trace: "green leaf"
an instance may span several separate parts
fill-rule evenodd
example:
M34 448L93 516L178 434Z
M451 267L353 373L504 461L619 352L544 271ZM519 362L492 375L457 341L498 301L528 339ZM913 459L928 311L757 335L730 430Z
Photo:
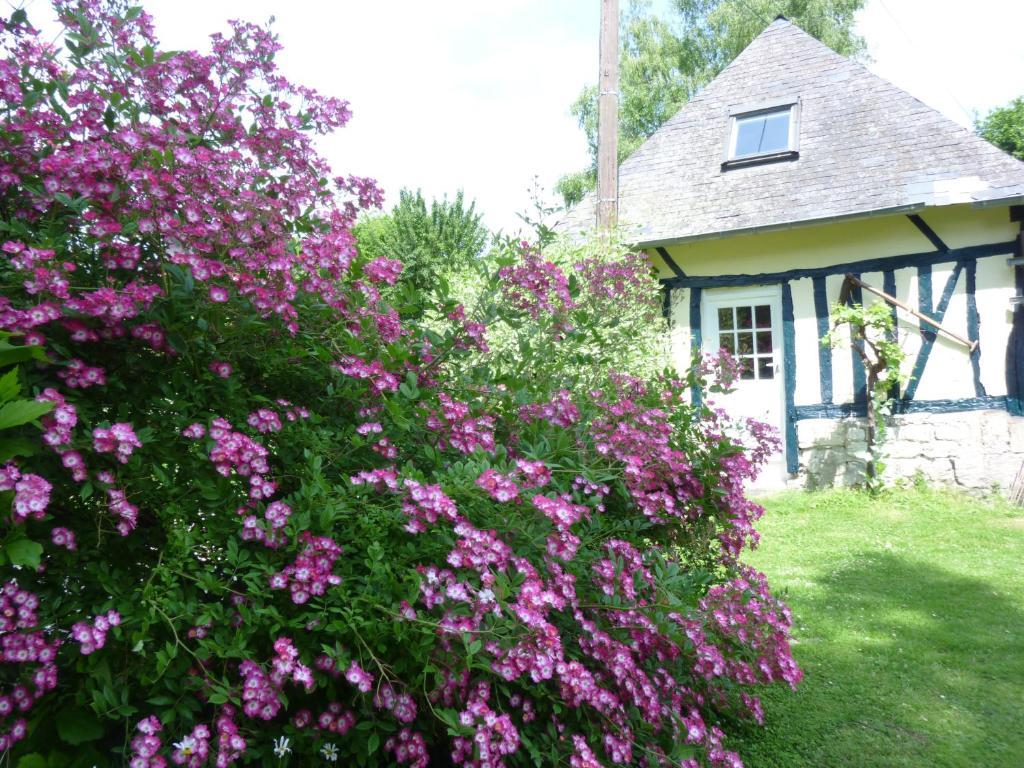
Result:
M0 341L0 367L35 359L44 362L48 360L42 348L37 346L14 346L6 342Z
M17 397L20 392L20 386L17 379L18 374L17 369L13 369L0 378L0 403L5 403Z
M6 546L6 553L12 564L26 567L35 568L39 566L43 549L42 545L27 538L22 538L9 542Z
M0 407L0 429L6 429L24 424L33 421L53 409L55 403L48 401L42 402L31 400L20 400L11 402Z
M18 437L16 438L10 438L0 439L0 462L5 462L16 456L22 456L27 457L37 454L37 444L28 439Z
M56 720L58 735L65 743L74 746L101 738L104 733L103 728L93 713L85 708L74 706L63 710L57 715Z
M367 743L367 755L373 755L377 750L380 743L380 737L378 732L374 731L368 736Z
M45 757L38 753L32 753L22 756L17 764L17 768L48 768L48 763Z

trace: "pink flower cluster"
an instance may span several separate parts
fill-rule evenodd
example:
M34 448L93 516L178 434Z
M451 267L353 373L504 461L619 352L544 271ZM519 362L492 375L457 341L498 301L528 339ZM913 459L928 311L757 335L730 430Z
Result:
M575 264L574 268L586 289L584 297L591 311L597 313L604 311L618 312L623 305L640 309L642 318L649 323L658 319L661 310L657 283L653 277L651 264L643 253L635 252L612 257L592 257Z
M272 574L270 578L271 589L279 589L290 588L292 603L299 605L306 603L311 596L324 595L329 587L341 584L341 578L333 573L335 561L342 553L342 548L328 536L314 536L308 531L302 531L298 540L304 544L304 548L293 563L285 567L282 571Z
M89 655L105 646L107 634L110 629L119 625L121 620L121 615L117 611L111 610L104 614L95 616L91 624L83 621L75 623L71 629L72 638L80 644L80 651L82 655Z
M12 505L13 516L16 523L20 523L30 518L41 519L45 516L50 500L52 485L40 476L33 474L22 474L18 468L12 463L8 463L0 467L0 491L14 491L14 497Z
M322 730L339 735L345 735L355 724L355 716L351 711L343 709L342 705L338 701L333 701L328 704L327 709L318 716L316 724L317 729Z
M685 452L672 444L674 432L669 410L646 407L637 400L647 394L645 385L634 379L619 377L616 383L616 398L606 401L600 393L594 393L594 403L602 412L591 424L590 429L597 454L622 462L624 473L623 479L633 501L644 515L656 522L666 522L672 519L688 519L701 513L694 501L704 495L704 488L695 475ZM662 398L670 407L673 400L681 400L687 396L681 383L674 383Z
M520 459L516 459L515 468L509 475L503 475L492 469L485 470L476 480L477 486L484 490L494 499L501 502L514 501L518 496L520 488L516 481L520 482L523 488L535 488L542 487L551 481L551 472L543 462Z
M123 464L127 462L129 458L136 448L141 448L142 445L135 433L131 424L125 423L114 423L108 428L94 428L92 433L94 450L98 453L114 453L119 462Z
M378 257L365 265L363 269L365 274L371 281L379 283L385 283L389 285L394 285L397 281L403 269L403 265L401 261L384 257Z
M209 433L215 444L210 452L210 458L219 473L227 478L233 471L239 475L249 479L250 489L250 498L256 500L270 497L276 489L276 484L265 477L269 470L266 448L243 433L234 431L232 425L227 420L218 417L212 421Z
M371 485L378 492L386 490L397 491L399 488L399 476L397 471L392 467L369 470L364 470L350 477L350 481L353 486Z
M60 641L47 642L43 631L37 629L38 619L36 612L39 602L35 595L20 588L16 581L10 580L0 590L0 663L21 667L23 671L15 671L15 684L0 696L0 750L6 751L27 735L27 721L22 715L28 712L40 698L56 687L58 678L56 659ZM29 680L17 681L19 675L27 675ZM6 721L13 716L13 722ZM33 670L29 665L37 665Z
M244 714L249 717L261 719L267 721L272 720L281 709L280 687L273 684L269 676L265 674L258 664L247 659L240 664L239 670L243 679L242 698Z
M410 768L427 768L429 761L429 757L424 739L421 733L404 727L395 736L389 737L385 744L385 750L394 754L394 761L400 765L408 763Z
M354 659L344 674L347 681L358 689L361 693L367 693L371 690L374 680L373 676L361 668L361 667Z
M175 749L172 753L171 760L176 765L183 765L189 768L199 768L206 763L209 755L211 734L208 726L201 723L193 727L190 734L182 738L180 742L174 744Z
M487 492L491 497L500 502L508 502L517 498L519 491L518 485L508 476L500 474L492 469L487 469L477 477L476 483L479 487Z
M261 525L259 520L254 514L247 515L243 520L241 534L241 538L246 541L258 541L270 548L276 548L281 546L285 540L283 529L286 525L292 513L291 507L281 501L275 501L268 504L263 516L267 526ZM243 514L245 509L240 510Z
M466 727L476 727L473 738L456 737L453 741L452 761L457 765L475 768L505 768L506 764L504 758L516 752L520 744L520 738L518 730L508 714L498 714L488 704L490 697L490 685L482 681L475 685L470 694L465 708L460 714L460 724Z
M54 527L51 531L51 542L56 546L64 548L70 551L75 551L77 547L76 537L72 531L64 527Z
M233 368L230 363L224 361L214 360L209 365L209 370L222 379L226 379L230 378L233 372Z
M384 682L378 689L373 698L374 705L378 708L389 711L399 723L410 723L416 719L417 711L417 706L412 696L406 692L396 692L392 685Z
M271 661L272 668L271 681L280 687L289 679L295 684L303 687L307 693L314 688L314 682L312 670L298 660L299 654L291 640L285 637L279 637L274 644L274 650L277 655Z
M282 427L279 415L275 411L265 408L261 408L256 411L249 414L247 418L247 424L261 434L280 431Z
M439 444L442 448L448 445L465 454L471 454L478 448L490 453L494 451L495 445L493 417L487 415L471 417L469 404L454 400L442 391L438 396L441 406L440 412L431 412L426 421L427 428L443 434Z
M411 533L423 533L436 523L441 518L454 522L458 519L458 512L455 504L441 489L439 485L423 485L416 481L409 479L405 479L404 484L408 492L407 498L403 505L403 511L408 519L405 529Z
M378 359L368 363L358 358L349 356L344 358L334 366L342 374L359 379L368 380L374 393L379 394L397 391L399 386L399 380L396 375L387 371Z
M108 488L108 511L117 518L116 527L121 536L127 536L135 529L138 519L138 507L128 501L124 491L116 488Z
M551 400L545 403L524 405L519 409L520 418L527 421L543 420L555 426L566 428L580 420L580 413L567 390L560 390L554 394Z
M459 349L474 349L485 354L490 351L486 338L487 326L480 322L467 320L464 306L460 304L446 316L451 321L460 324L461 330L455 335L455 346Z
M106 384L106 376L103 368L96 366L89 366L79 359L71 359L67 364L65 368L57 373L58 375L70 389L82 389Z
M513 309L527 312L531 318L536 319L543 314L561 315L575 306L569 291L568 279L562 270L552 262L544 260L540 253L532 249L528 243L524 242L520 244L520 264L503 267L499 270L504 298Z
M648 600L641 596L640 590L652 594L655 587L654 577L645 565L642 553L629 543L618 539L613 539L605 543L604 547L609 557L596 562L592 565L594 584L606 595L610 597L617 595L630 602L642 606L647 604Z
M158 734L162 731L162 723L154 716L149 716L140 721L136 726L137 733L131 741L132 755L128 768L165 768L167 764L165 759L158 754L162 744L161 739Z

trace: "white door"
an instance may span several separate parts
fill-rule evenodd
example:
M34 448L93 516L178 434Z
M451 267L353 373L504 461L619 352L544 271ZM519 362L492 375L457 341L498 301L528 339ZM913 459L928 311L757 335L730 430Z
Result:
M784 440L784 403L783 358L781 324L781 288L777 286L751 289L708 289L703 292L702 336L704 350L713 353L724 347L742 363L742 374L730 394L712 396L715 403L736 419L753 418L776 427ZM768 486L785 477L784 449L774 456L763 470L758 485Z

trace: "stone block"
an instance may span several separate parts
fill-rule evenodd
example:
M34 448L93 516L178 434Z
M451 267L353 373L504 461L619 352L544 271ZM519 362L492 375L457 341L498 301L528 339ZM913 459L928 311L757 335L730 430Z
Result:
M913 442L901 439L895 440L887 440L884 444L882 448L883 455L890 459L911 459L921 456L921 451L922 443Z
M865 429L863 429L858 426L851 426L847 429L846 436L848 445L849 444L857 443L866 441L867 434Z
M824 447L841 447L845 445L845 426L840 422L828 419L812 419L798 422L798 441L801 448Z
M1018 416L1010 416L1008 420L1008 434L1010 450L1014 452L1024 452L1024 417Z
M893 430L893 437L903 441L926 442L933 440L935 437L935 431L933 425L926 423L906 423Z
M967 447L960 443L943 440L934 440L921 445L921 454L928 459L938 459L950 457L955 457L961 455Z

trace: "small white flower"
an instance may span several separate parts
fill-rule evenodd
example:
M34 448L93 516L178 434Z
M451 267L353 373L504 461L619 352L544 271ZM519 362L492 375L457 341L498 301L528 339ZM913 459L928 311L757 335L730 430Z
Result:
M197 745L195 739L191 736L185 736L181 741L172 745L184 756L191 756L195 751Z
M320 750L323 757L328 761L333 763L337 761L339 753L338 748L332 743L326 743Z
M280 758L282 758L292 751L289 745L289 739L283 736L274 740L274 754Z

